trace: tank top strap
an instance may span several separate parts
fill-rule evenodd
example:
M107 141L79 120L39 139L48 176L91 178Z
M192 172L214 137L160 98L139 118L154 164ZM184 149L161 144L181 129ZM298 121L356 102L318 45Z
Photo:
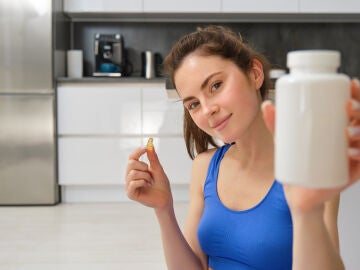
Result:
M228 149L230 148L232 144L227 144L217 149L212 158L209 165L205 182L204 188L204 192L205 198L207 194L214 192L216 193L216 187L217 179L219 171L220 163Z

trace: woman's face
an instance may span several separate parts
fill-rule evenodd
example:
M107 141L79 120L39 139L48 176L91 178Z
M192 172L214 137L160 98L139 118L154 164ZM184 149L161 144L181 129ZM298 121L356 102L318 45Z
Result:
M260 62L254 61L254 69L246 76L233 61L224 59L218 56L205 56L195 52L188 55L175 73L174 77L176 86L185 108L188 110L193 120L198 127L208 134L221 140L226 143L234 142L242 136L251 126L257 116L258 116L261 98L258 90L262 84L263 78L262 68Z

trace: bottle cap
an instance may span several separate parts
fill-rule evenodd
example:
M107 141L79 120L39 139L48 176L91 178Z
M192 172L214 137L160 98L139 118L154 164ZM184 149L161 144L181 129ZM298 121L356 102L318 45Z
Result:
M289 68L300 67L329 67L337 69L340 65L340 52L332 50L300 50L298 51L292 51L287 54L287 65Z

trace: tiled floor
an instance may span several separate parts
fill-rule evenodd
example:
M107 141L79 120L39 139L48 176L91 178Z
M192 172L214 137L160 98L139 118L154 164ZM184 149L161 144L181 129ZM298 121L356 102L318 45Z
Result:
M84 270L125 270L137 270L141 269L166 270L162 251L159 227L153 210L134 203L63 204L46 207L0 207L0 270L7 270ZM179 222L182 228L187 211L188 204L177 202L175 207Z
M161 243L159 227L153 210L133 202L119 203L64 203L56 206L42 207L0 207L0 270L141 270L166 270ZM339 223L340 249L347 269L351 270L360 269L359 245L360 241L360 216L358 211L360 203L360 183L351 189L343 193L340 204ZM187 212L188 203L182 202L176 202L175 209L181 228L183 226Z

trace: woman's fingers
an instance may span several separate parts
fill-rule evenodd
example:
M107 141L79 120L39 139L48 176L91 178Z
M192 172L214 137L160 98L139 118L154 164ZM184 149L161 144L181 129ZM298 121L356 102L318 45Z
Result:
M142 155L146 152L146 149L144 147L140 147L138 148L129 155L129 160L139 160Z
M348 154L351 159L360 161L360 152L359 148L356 148L352 147L348 149Z
M136 200L137 196L138 198L139 191L138 193L139 188L142 188L150 186L149 182L148 182L144 180L137 180L135 181L130 181L127 187L126 192L127 190L127 197L128 195L129 199Z
M347 134L350 142L353 141L359 141L360 139L360 126L358 125L356 126L351 126L347 127Z
M140 182L144 181L150 185L152 184L153 180L150 173L149 174L149 169L148 164L142 161L139 161L140 157L144 154L146 150L144 148L140 147L130 154L129 157L128 165L126 171L126 187L129 187L132 182L136 181L140 181Z
M351 123L355 122L353 121L356 120L356 121L360 120L360 102L354 99L351 99L346 105L346 109Z
M139 161L140 157L144 154L146 150L144 148L140 147L137 149L129 155L128 166L127 165L126 175L128 175L131 170L140 170L144 171L148 170L148 166L145 162Z
M132 181L144 180L150 184L154 181L153 180L149 172L148 171L132 170L128 173L126 184L127 185Z
M360 81L357 79L353 79L351 82L350 86L351 90L351 95L353 99L360 101Z
M129 159L127 168L126 173L127 176L131 170L137 170L144 171L148 171L148 164L142 161L134 160L130 160Z
M360 85L359 80L355 79L351 81L351 95L352 99L346 104L346 108L349 118L350 124L346 131L349 143L349 147L348 151L349 157L353 160L360 161Z
M355 79L351 81L351 87L350 85L351 91L351 99L346 105L346 109L350 118L351 123L355 122L353 121L355 120L359 120L360 118L360 84L359 80Z

